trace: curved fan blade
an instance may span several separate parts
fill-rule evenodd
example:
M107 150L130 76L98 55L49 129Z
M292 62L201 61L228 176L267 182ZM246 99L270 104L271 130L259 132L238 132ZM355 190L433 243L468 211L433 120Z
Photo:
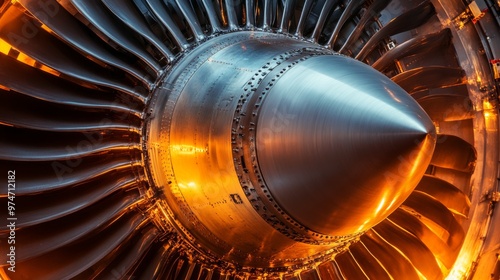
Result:
M363 270L368 279L392 279L389 273L383 266L368 249L362 242L358 242L350 247L349 250L353 257Z
M38 209L19 217L28 220L36 220L42 215L43 223L32 225L18 230L17 235L18 240L22 240L24 244L18 251L18 260L21 261L42 255L62 247L90 234L95 231L100 227L107 227L107 223L122 216L127 212L126 208L130 206L135 202L136 198L131 197L124 200L118 192L97 202L91 201L93 204L85 208L74 213L69 213L59 218L60 214L57 210L66 208L68 203L58 203L60 200L51 200L43 198L37 198L46 203L53 202L51 209L44 208ZM20 200L19 206L29 206L31 201ZM78 203L73 206L78 207Z
M365 235L361 237L361 241L368 250L382 265L394 279L420 279L417 272L411 262L395 247L388 243L371 229Z
M147 255L156 244L158 233L158 229L151 226L144 229L138 229L133 237L127 242L126 246L121 246L124 248L118 248L121 253L112 254L114 259L105 267L101 264L88 272L89 276L98 279L124 279L132 277L140 272L139 268L140 264L146 260L148 260ZM152 278L143 278L146 279L154 279Z
M162 22L163 25L170 33L179 47L183 50L187 48L190 45L182 32L175 23L162 3L158 0L147 0L146 2L153 13L157 16L158 20Z
M19 214L19 217L31 224L40 224L58 219L90 206L111 195L121 189L130 189L132 186L136 186L138 183L133 176L123 172L115 177L110 176L103 178L95 179L80 185L75 186L71 189L64 189L37 196L37 199L32 196L19 196L19 205L25 206L25 210ZM41 207L34 202L43 201L49 206ZM76 196L69 199L63 200L64 197L69 195Z
M335 49L334 47L339 35L341 30L350 17L352 17L356 9L358 9L365 1L366 0L361 0L357 1L351 0L346 6L342 14L336 24L335 28L332 33L329 40L328 40L327 44L330 48Z
M126 170L130 172L132 167L142 166L140 161L131 161L129 155L118 155L111 153L104 153L102 154L84 158L69 158L66 160L47 162L49 163L39 162L20 162L0 161L0 167L15 170L21 174L30 174L30 176L22 177L16 180L20 187L16 189L16 195L35 195L40 193L52 191L83 183L102 176L116 174L117 171ZM109 156L113 160L105 159Z
M322 33L324 26L329 15L332 9L337 6L339 1L327 1L325 5L323 7L319 16L318 20L316 24L313 33L311 34L311 38L315 41L313 42L318 42L319 38Z
M453 68L437 66L431 66L429 67L412 69L399 74L391 78L396 83L411 94L420 89L424 86L428 88L441 88L441 87L457 85L465 83L464 76L464 71L460 68ZM436 79L436 75L440 75L440 79Z
M93 28L101 34L117 45L135 55L155 72L156 76L160 76L161 68L159 64L136 38L128 35L126 29L119 25L116 20L112 17L112 13L108 11L100 1L94 0L87 1L77 0L71 0L72 7L86 19Z
M24 273L28 278L45 279L59 279L75 277L82 274L114 251L129 243L134 234L140 234L141 228L146 225L143 217L137 214L133 216L126 215L122 218L115 221L108 227L98 234L81 241L51 252L41 257L35 258L19 264L27 268ZM71 258L66 257L73 252L83 252Z
M348 36L346 40L343 44L338 53L346 53L353 43L357 41L361 35L362 32L373 19L373 15L379 14L392 0L380 0L378 1L374 1L372 5L371 5L363 12L363 16L361 18L358 22L356 27Z
M429 195L419 192L414 192L403 204L404 208L408 207L410 212L416 213L425 219L422 221L437 234L443 236L443 240L447 242L451 248L456 248L460 246L463 241L464 232L455 217L447 209L444 205Z
M342 276L346 279L368 279L366 275L364 273L362 269L350 252L351 251L347 251L343 253L336 256L335 261L338 266L340 269Z
M12 91L8 92L0 90L0 102L4 104L5 109L0 112L0 123L12 126L38 130L68 132L81 132L104 129L131 131L139 132L139 128L133 122L137 124L138 120L134 121L120 118L118 113L110 114L80 111L79 114L74 114L75 111L68 107L55 104L31 98ZM45 108L49 111L41 111L36 109L41 107ZM116 121L109 120L114 118ZM105 115L111 115L109 118ZM70 115L71 118L65 117Z
M301 13L297 24L296 33L297 36L303 36L304 32L304 27L314 1L312 0L305 0L304 5L301 10ZM324 8L326 14L326 9L331 5L327 5ZM323 23L320 20L319 24Z
M19 161L50 161L65 160L71 158L83 158L89 156L96 155L108 152L121 153L128 153L131 149L140 150L140 146L114 137L104 136L100 142L92 143L74 135L55 133L36 131L28 131L13 133L13 129L0 127L0 132L12 135L3 144L0 148L0 159L4 160ZM32 137L37 137L40 145L32 146L32 141L28 140ZM65 141L61 141L62 136L64 136Z
M423 242L414 236L404 231L390 223L387 219L373 228L374 233L376 234L385 241L392 246L396 247L400 253L404 255L421 274L428 279L441 279L443 276L442 272L431 251Z
M458 121L472 119L474 115L472 103L468 95L467 86L465 85L458 85L443 88L422 90L414 93L412 95L425 110L432 120L440 122L445 121Z
M189 3L185 1L181 1L177 0L178 7L182 13L182 14L186 19L191 29L191 30L194 34L197 41L202 41L205 37L205 35L197 18ZM213 25L213 28L217 28L216 27L217 25ZM210 18L214 18L213 16ZM216 30L214 29L214 33ZM211 11L213 11L212 8Z
M288 32L295 5L295 0L289 0L284 3L284 9L280 24L278 31L279 32L284 32L284 33ZM254 26L253 22L250 26L250 22L247 18L247 27ZM248 7L244 11L249 11ZM247 3L250 1L248 0L245 2ZM322 20L318 20L318 25L320 21Z
M164 56L166 60L170 62L174 57L170 50L167 47L150 29L139 13L137 9L131 2L125 1L107 0L103 0L103 2L106 7L132 30L133 30L142 36L156 48Z
M212 33L216 33L222 31L223 28L220 21L219 20L220 17L212 2L208 0L203 0L202 2L206 12L207 12L209 21L210 21L211 29ZM198 38L203 40L204 36L199 29L197 32L200 32ZM193 30L197 30L198 28L199 27L192 25ZM191 14L187 13L186 16Z
M451 39L451 31L448 29L444 29L438 32L425 35L411 39L395 47L386 53L371 65L374 68L378 70L383 72L387 67L397 59L417 53L430 52L435 49L441 46L449 43Z
M68 12L56 3L52 3L52 8L53 12L50 17L45 17L46 8L44 4L40 2L25 0L19 2L33 15L53 32L59 38L85 54L87 58L91 58L95 63L105 63L108 68L117 68L127 72L146 85L153 82L145 77L145 73L133 65L122 60L112 53L101 44L95 36L91 36L90 32Z
M340 272L336 263L332 261L328 261L323 263L318 266L318 270L322 278L337 280L342 280L343 278L340 273Z
M433 157L430 164L441 167L455 170L463 172L472 173L474 169L477 156L474 148L471 144L456 136L450 135L439 135Z
M43 30L38 22L16 9L9 9L6 13L0 20L0 37L17 49L23 53L57 71L72 78L79 80L87 84L106 87L126 93L132 97L136 98L144 103L145 97L136 92L132 86L122 80L118 72L114 73L101 67L94 63L89 61L76 51ZM17 34L24 34L26 26L32 29L28 39ZM17 20L9 21L4 20L11 17ZM57 53L52 50L59 50Z
M356 59L361 60L365 60L366 56L375 49L377 45L385 38L402 32L416 28L420 26L429 20L435 13L434 7L430 1L426 1L414 8L400 15L392 20L380 30L372 36L369 40L363 47L360 52L356 55Z
M0 83L5 86L13 90L31 97L49 102L67 106L82 107L86 109L107 109L124 112L129 112L139 117L142 115L142 103L138 102L124 102L117 99L117 96L110 93L87 88L63 79L59 78L44 71L20 63L16 60L0 53L0 64L4 66L0 68ZM26 84L26 77L32 82Z
M169 244L164 244L162 245L157 245L155 249L150 251L150 256L146 258L151 261L147 262L143 262L140 266L140 269L138 269L136 274L139 279L161 279L165 277L165 272L168 263L164 262L170 257L168 256L179 249ZM207 277L208 278L200 278L203 279L212 279Z
M456 258L457 253L458 253L456 244L449 244L447 240L444 239L435 232L430 229L419 217L403 209L398 209L387 219L391 222L406 231L412 234L422 241L426 246L426 247L432 251L438 261L448 268L452 266Z
M467 217L469 211L470 205L470 201L466 195L462 191L451 184L443 180L433 176L426 175L422 179L416 189L417 190L425 193L433 197L439 201L445 206L453 212Z

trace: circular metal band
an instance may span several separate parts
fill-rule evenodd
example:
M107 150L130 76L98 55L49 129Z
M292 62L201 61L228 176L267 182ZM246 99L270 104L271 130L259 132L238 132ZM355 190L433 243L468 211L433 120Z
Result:
M186 229L180 220L188 220L199 236L222 248L230 250L232 246L214 235L199 219L192 210L179 188L176 179L174 171L170 161L171 155L171 151L166 144L166 148L154 147L158 149L156 152L161 158L166 159L162 163L162 169L167 175L166 185L155 182L158 192L162 194L169 203L161 202L162 206L165 210L167 216L172 224L183 236L183 240L185 239L189 241L185 246L193 251L201 252L206 257L216 259L210 251L205 250L197 245L197 238L191 234L190 230ZM192 76L199 68L206 61L214 54L223 49L234 44L237 44L248 39L247 35L243 34L233 36L224 40L220 40L208 48L200 48L194 51L201 51L196 54L198 59L184 61L182 60L167 73L167 79L160 83L148 107L153 108L159 104L163 106L163 112L150 118L161 118L161 126L159 138L164 139L170 139L170 128L172 121L172 116L176 102L180 96L184 87L188 82ZM177 217L172 210L170 205L178 205L181 210L176 212L183 214L182 218ZM155 181L155 177L150 174L153 167L147 166L147 171L151 179ZM145 136L149 134L151 129L151 122L147 123ZM226 264L227 268L229 269L229 264Z

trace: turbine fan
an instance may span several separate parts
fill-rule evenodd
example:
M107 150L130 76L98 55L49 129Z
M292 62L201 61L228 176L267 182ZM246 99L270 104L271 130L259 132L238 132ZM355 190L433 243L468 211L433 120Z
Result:
M476 234L487 227L479 227L485 207L479 204L484 192L492 190L494 184L488 180L496 171L498 150L496 97L494 91L481 91L475 81L493 85L493 78L481 66L486 58L472 53L473 45L464 47L467 34L452 22L466 5L458 1L425 1L365 0L361 1L297 0L196 0L89 0L19 0L0 3L0 163L2 174L8 173L15 189L3 188L0 192L0 205L16 204L3 220L15 221L15 232L9 225L0 227L2 277L9 279L205 279L439 279L458 276L463 260L470 261L472 247L477 250ZM169 82L179 64L203 48L216 48L231 36L243 33L258 37L277 36L286 42L308 45L316 52L338 52L369 65L391 79L413 97L430 117L437 130L436 146L424 175L406 200L385 219L340 247L318 254L274 264L252 266L207 248L180 223L154 173L154 149L150 135L152 121L161 116L156 111L159 98L175 91L175 81ZM169 146L182 152L207 153L204 149ZM14 234L15 250L9 248L8 238ZM234 203L243 203L244 197L230 196ZM177 79L195 74L182 72Z

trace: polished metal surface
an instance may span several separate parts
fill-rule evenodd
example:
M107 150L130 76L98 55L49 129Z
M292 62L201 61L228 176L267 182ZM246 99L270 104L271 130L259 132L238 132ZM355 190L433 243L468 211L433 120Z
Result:
M256 142L257 158L265 181L272 195L283 209L303 225L320 233L330 235L344 235L365 231L384 219L406 199L423 175L432 156L436 138L433 124L418 104L401 88L367 66L341 56L322 56L312 58L295 66L278 79L263 103L257 124Z
M159 87L153 111L157 112L150 126L148 136L150 154L156 155L151 162L152 176L159 186L164 186L165 199L181 227L194 237L192 241L227 261L235 261L245 266L265 267L270 264L279 268L297 263L301 259L316 260L331 253L332 248L345 247L352 238L333 240L313 246L300 241L305 238L296 232L278 232L269 217L275 215L270 206L267 212L258 206L250 195L251 189L261 188L249 178L258 175L245 169L249 164L243 162L245 157L243 150L254 144L243 143L238 147L238 143L251 133L237 131L243 127L259 131L260 125L251 124L243 118L253 115L252 110L257 107L253 101L263 95L267 79L271 80L288 63L294 63L309 55L330 55L334 53L317 48L308 52L309 44L283 36L258 32L242 32L213 38L213 45L201 46L188 55L173 69L168 77ZM248 158L257 157L254 150Z
M268 265L280 267L300 264L302 259L318 260L320 255L343 250L361 234L383 220L403 203L420 181L432 157L436 138L433 124L419 105L402 88L371 68L354 60L285 36L254 32L241 32L222 36L212 40L212 44L201 46L188 55L171 70L166 80L162 82L152 102L154 115L148 131L149 154L153 155L150 170L157 185L164 186L165 198L180 228L185 228L185 234L208 251L227 261L235 261L241 265L261 267Z
M498 103L500 44L500 4L492 0L377 0L373 1L325 0L267 1L181 0L71 0L65 1L39 0L0 1L0 170L8 187L0 188L0 207L4 207L0 227L0 279L153 279L196 280L315 279L482 279L499 277L500 227L498 173L499 162Z

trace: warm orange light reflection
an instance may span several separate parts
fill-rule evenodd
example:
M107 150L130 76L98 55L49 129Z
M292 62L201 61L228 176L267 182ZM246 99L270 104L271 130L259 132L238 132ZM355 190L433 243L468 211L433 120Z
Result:
M375 211L374 215L376 215L381 211L385 204L386 199L385 195L381 200Z
M183 154L189 155L197 153L203 153L207 152L207 149L206 148L202 148L189 145L172 145L171 148L172 153Z
M449 280L454 280L465 279L473 261L472 255L468 252L462 252L464 253L460 254L452 269L448 275L446 279Z
M21 52L19 52L16 59L21 62L25 64L39 69L56 76L60 76L59 72L51 68L46 66L39 63L34 59L27 55ZM8 56L12 48L12 46L4 40L0 39L0 53L2 53Z
M493 109L494 107L494 106L490 101L486 100L484 100L483 103L483 108L484 110Z
M0 52L6 54L7 56L9 52L11 48L11 47L8 43L1 39L0 40Z

